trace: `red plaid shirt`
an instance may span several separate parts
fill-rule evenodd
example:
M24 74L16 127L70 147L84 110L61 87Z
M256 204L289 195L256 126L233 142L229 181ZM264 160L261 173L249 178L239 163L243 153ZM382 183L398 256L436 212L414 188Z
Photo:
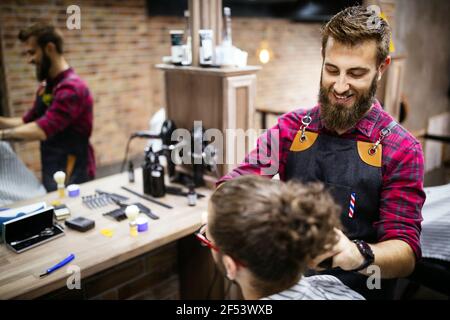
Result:
M392 129L392 133L382 141L382 183L379 219L374 225L379 242L394 239L402 240L409 244L418 259L421 257L420 238L422 215L421 210L425 200L425 194L423 188L424 166L423 154L420 143L405 129L399 124ZM304 109L299 109L279 117L277 124L265 132L257 141L257 148L248 154L242 164L220 179L219 184L229 179L242 175L252 174L263 175L262 168L272 164L258 165L258 153L270 155L271 139L267 137L279 135L279 150L278 161L280 179L285 181L285 167L289 149L295 136L301 125L301 119L308 111ZM375 142L379 137L381 130L389 125L393 118L383 110L377 100L371 110L354 128L344 133L339 137L360 141ZM319 106L315 106L311 111L312 121L307 130L330 135L337 135L325 128L320 120Z
M93 98L85 82L76 75L72 67L58 74L49 84L52 89L52 98L51 103L43 115L39 117L37 109L37 100L35 100L33 107L23 117L24 124L34 121L46 134L48 138L64 130L71 129L82 137L90 137L93 129ZM90 143L89 145L88 154L88 173L89 177L94 178L96 169L94 151ZM37 95L43 95L45 88L44 84L38 88ZM61 81L67 79L63 85L58 85Z

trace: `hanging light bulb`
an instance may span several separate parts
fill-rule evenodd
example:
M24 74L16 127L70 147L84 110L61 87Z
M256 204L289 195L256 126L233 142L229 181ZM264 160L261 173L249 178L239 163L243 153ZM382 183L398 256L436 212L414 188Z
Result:
M269 46L268 42L267 40L263 40L260 45L259 50L258 48L257 55L259 60L262 64L266 64L270 61L273 56L273 53Z

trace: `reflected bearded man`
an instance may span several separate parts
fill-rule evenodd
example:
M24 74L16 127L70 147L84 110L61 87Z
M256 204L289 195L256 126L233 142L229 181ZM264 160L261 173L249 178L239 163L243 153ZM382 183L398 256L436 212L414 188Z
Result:
M27 58L27 62L35 67L36 78L40 83L37 90L32 108L21 117L0 117L0 140L13 141L40 141L42 182L48 192L56 190L56 183L53 178L53 174L58 171L64 171L66 175L66 184L78 184L94 179L96 169L94 151L89 141L93 127L93 98L87 85L75 72L64 57L64 42L62 32L49 23L38 23L22 29L17 37L23 44Z

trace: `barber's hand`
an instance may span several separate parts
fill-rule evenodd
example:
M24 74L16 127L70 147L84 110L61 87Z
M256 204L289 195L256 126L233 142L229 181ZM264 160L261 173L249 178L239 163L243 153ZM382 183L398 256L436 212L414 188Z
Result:
M353 270L357 268L363 264L364 258L357 248L356 244L349 239L341 230L335 229L335 231L338 237L338 241L332 249L317 257L309 264L309 268L317 270L325 270L317 265L329 258L332 258L333 262L332 264L332 268L340 267L342 269L348 271Z

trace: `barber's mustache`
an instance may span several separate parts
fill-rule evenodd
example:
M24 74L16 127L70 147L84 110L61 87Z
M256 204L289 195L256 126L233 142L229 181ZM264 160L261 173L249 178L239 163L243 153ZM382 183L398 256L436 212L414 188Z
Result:
M350 95L357 95L358 93L357 91L352 88L346 91L341 93L336 91L334 88L334 85L329 86L328 88L326 87L321 83L321 87L326 90L327 94L332 93L343 96Z
M338 92L332 87L331 86L328 90L328 93L332 93L340 96L344 96L357 95L358 93L358 92L352 89L350 89L344 92Z

